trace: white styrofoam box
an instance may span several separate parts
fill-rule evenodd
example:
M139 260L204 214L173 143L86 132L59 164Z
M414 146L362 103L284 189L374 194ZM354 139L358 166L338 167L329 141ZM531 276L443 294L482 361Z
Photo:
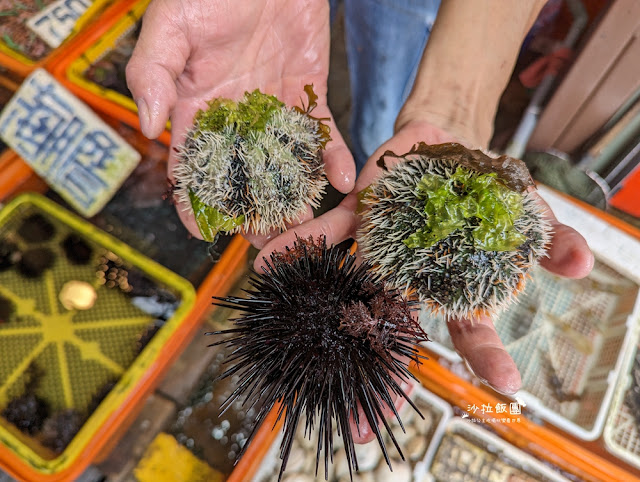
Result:
M517 480L543 482L551 481L559 482L568 480L559 473L554 471L538 460L495 435L473 423L455 417L449 421L435 456L428 469L436 481L473 480L489 480L499 482Z
M583 280L564 279L536 268L517 302L498 316L494 323L502 341L521 372L524 387L514 396L526 404L526 409L583 440L594 440L601 435L625 354L633 350L634 331L640 317L640 242L553 192L543 187L539 190L560 221L573 227L585 237L596 257L597 262L591 274ZM454 363L462 361L452 346L444 320L422 312L420 322L433 341L424 345Z
M634 379L633 373L637 358L640 354L638 350L638 333L635 332L636 347L625 357L623 370L617 382L610 411L605 424L603 435L604 443L607 450L619 458L640 468L640 427L633 409L627 404L626 400L634 386L639 387L640 383Z
M107 203L140 161L141 155L128 144L87 106L67 90L43 69L36 69L25 81L0 114L0 137L14 150L55 190L75 209L86 217L93 216Z
M432 414L438 417L435 428L428 443L428 447L422 460L417 463L413 473L415 482L426 482L426 477L430 477L427 469L431 464L436 452L439 443L446 429L447 424L453 415L451 407L448 403L427 390L420 386L416 386L412 398L419 408L421 403L427 405Z

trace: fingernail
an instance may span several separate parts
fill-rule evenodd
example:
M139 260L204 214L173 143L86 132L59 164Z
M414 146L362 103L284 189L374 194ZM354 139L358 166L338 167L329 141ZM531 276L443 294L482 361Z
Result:
M143 98L138 98L136 101L140 123L141 131L146 137L150 137L151 120L150 115L149 109L146 102Z
M484 382L494 390L502 395L511 396L515 395L520 389L520 384L516 384L508 383L501 387L497 387L492 384Z

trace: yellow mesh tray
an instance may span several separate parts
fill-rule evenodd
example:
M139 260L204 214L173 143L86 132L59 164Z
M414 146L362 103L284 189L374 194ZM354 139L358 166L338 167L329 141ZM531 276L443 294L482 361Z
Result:
M0 240L10 240L23 251L29 248L47 248L56 255L52 266L36 278L26 278L16 266L0 271L0 296L12 304L12 313L0 326L0 412L4 413L10 400L23 395L34 365L41 374L34 390L36 396L46 401L52 414L67 409L76 409L87 419L72 440L58 455L41 444L37 433L31 436L21 432L2 416L0 424L0 463L16 474L14 457L37 473L54 474L69 468L81 455L86 458L86 447L90 442L94 447L107 421L123 410L128 410L136 401L136 389L153 367L162 350L191 309L195 300L195 291L190 283L40 195L29 193L17 197L0 212ZM174 303L163 325L139 353L135 342L157 318L162 316L140 303L141 297L148 302L151 295L132 296L117 287L108 287L99 271L106 257L116 261L125 269L143 276L148 280L147 285L173 298ZM63 286L71 280L89 283L97 295L94 306L84 310L68 309L62 304L60 294ZM25 219L39 213L54 227L55 234L49 240L29 243L17 232ZM91 248L92 254L87 264L75 265L66 256L60 243L71 233L81 237ZM116 383L92 414L87 412L98 393L111 383Z

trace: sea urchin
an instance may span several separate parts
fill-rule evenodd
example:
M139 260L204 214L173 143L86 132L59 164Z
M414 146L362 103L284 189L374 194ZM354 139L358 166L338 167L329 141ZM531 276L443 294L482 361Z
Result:
M392 287L405 290L447 317L465 317L494 313L511 301L516 293L523 289L525 276L545 252L550 236L550 228L543 216L543 210L536 197L528 191L533 184L523 162L504 156L495 160L476 150L470 150L454 143L429 146L421 142L405 155L397 156L401 161L387 171L361 194L362 225L358 233L358 240L363 258L372 264L374 271L387 279Z
M229 406L239 397L246 396L245 402L251 406L262 402L256 421L256 428L277 402L281 402L279 416L284 415L284 435L280 455L282 462L280 478L284 471L301 415L306 417L305 436L311 437L311 431L318 426L316 472L319 464L320 454L324 449L325 478L333 451L333 427L343 439L350 471L358 468L349 421L360 422L358 404L376 437L389 467L390 462L378 423L383 422L398 451L402 453L383 415L385 406L390 408L403 426L393 404L393 394L406 399L418 411L400 386L400 381L412 376L407 367L410 360L420 364L420 356L413 344L427 340L427 336L410 314L412 305L396 291L387 291L377 275L371 273L367 264L355 266L355 257L335 247L327 248L325 239L310 240L300 239L284 253L273 253L262 272L253 276L247 298L221 298L220 305L244 311L243 315L235 320L235 328L213 333L229 336L213 345L225 344L235 351L227 362L234 365L222 374L222 378L238 374L241 382L224 405Z
M257 90L246 94L237 102L219 97L209 102L209 108L196 114L193 127L187 132L184 144L177 149L178 162L174 170L175 190L178 200L191 207L200 231L205 241L214 241L218 232L234 233L241 230L264 234L273 229L284 229L287 222L293 222L304 214L309 204L316 208L327 182L324 173L321 151L330 139L328 126L309 114L315 106L317 97L309 84L304 88L310 100L306 108L288 108L274 96L264 94Z

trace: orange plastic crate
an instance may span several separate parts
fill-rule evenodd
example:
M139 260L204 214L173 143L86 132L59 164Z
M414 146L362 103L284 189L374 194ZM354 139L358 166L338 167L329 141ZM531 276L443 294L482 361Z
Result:
M101 18L100 24L86 30L69 45L64 57L48 64L47 68L54 76L59 81L78 97L94 108L138 129L140 125L135 104L132 99L113 90L105 88L85 78L84 73L91 63L112 50L120 37L130 31L142 16L150 0L121 0L107 10ZM170 132L166 130L160 135L159 140L165 144L170 145Z
M112 0L94 0L92 4L86 11L77 21L69 36L60 46L52 50L44 57L39 60L34 60L18 52L10 47L5 40L0 40L0 65L22 77L26 77L35 69L53 61L66 51L66 49L74 37L86 27L90 25L100 17L102 11L110 4Z

